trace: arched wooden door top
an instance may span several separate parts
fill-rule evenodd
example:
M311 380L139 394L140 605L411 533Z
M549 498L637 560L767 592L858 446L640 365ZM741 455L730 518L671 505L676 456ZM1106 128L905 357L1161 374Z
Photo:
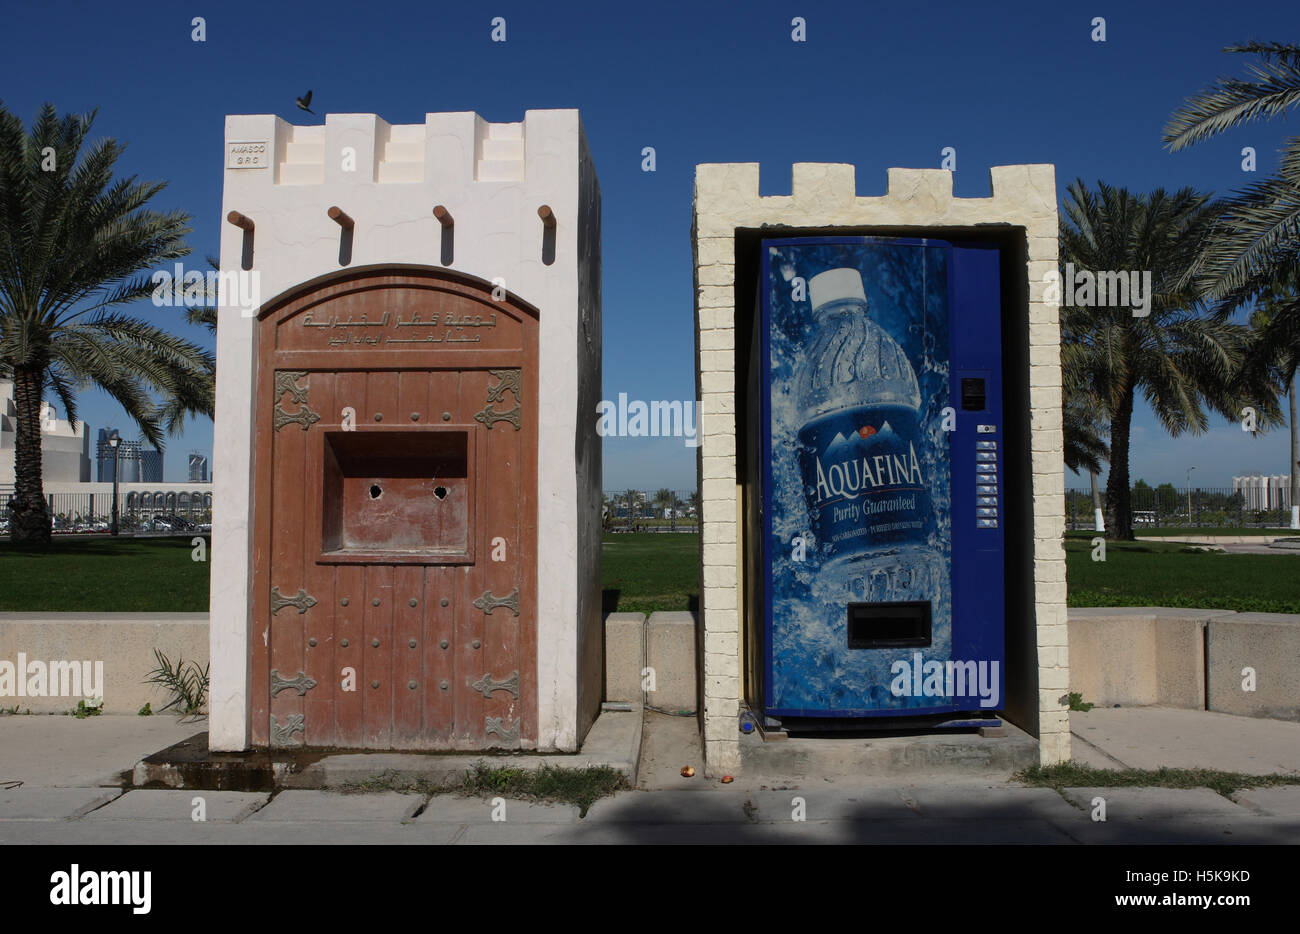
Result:
M447 269L405 264L379 264L334 271L293 286L263 304L257 316L259 321L307 311L310 306L324 300L359 291L392 287L427 288L450 288L460 294L495 307L509 307L516 318L527 316L536 321L541 316L538 308L509 290L470 274Z

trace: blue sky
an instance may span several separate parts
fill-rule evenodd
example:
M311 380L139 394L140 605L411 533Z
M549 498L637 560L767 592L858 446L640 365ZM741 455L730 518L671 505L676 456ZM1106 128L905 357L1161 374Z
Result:
M700 162L760 162L762 194L788 194L793 161L855 163L859 195L883 194L888 166L938 167L944 146L957 149L956 195L987 196L991 164L1055 162L1060 192L1076 176L1142 190L1188 185L1225 193L1253 179L1240 170L1242 146L1257 148L1259 176L1274 171L1287 123L1257 124L1175 155L1162 150L1161 127L1179 101L1223 73L1240 74L1240 57L1221 54L1222 46L1251 39L1293 42L1300 38L1300 9L1291 4L1225 3L836 3L796 2L605 4L525 3L223 3L11 4L5 13L6 55L0 59L0 101L28 122L46 99L64 113L100 108L94 131L129 144L118 172L170 182L154 206L184 209L194 217L193 260L216 253L220 220L223 117L229 113L277 113L294 123L313 121L294 107L294 98L311 87L315 112L376 112L392 123L422 123L425 112L475 110L493 122L517 122L528 108L577 107L581 112L603 191L604 398L689 399L694 395L692 276L689 234L693 169ZM1142 406L1133 425L1132 476L1181 486L1189 465L1196 484L1226 486L1237 472L1286 473L1286 430L1255 439L1220 419L1202 436L1171 440ZM695 452L676 439L605 439L605 488L695 488ZM212 423L201 419L167 442L167 480L185 478L185 452L212 449ZM93 429L114 424L135 435L114 402L87 391L79 414ZM141 304L134 312L184 331L177 312ZM490 42L491 17L506 17L507 42ZM641 172L641 149L656 147L657 172ZM1091 42L1091 20L1106 17L1107 42ZM807 43L791 42L791 18L807 22ZM206 18L206 43L191 41L193 16ZM1067 486L1087 482L1067 473Z

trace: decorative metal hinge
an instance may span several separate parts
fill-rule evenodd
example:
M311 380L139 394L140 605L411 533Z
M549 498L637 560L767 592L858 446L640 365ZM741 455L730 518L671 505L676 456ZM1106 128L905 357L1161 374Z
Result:
M300 697L317 685L317 681L307 676L304 672L300 671L297 676L291 679L286 679L280 676L277 669L272 669L270 673L271 679L271 696L274 697L280 692L287 689L295 689Z
M304 590L300 588L295 596L291 598L285 596L279 592L278 587L272 587L270 604L272 614L276 615L284 606L293 606L297 608L300 615L305 614L307 610L316 605L318 601Z
M515 617L519 617L519 592L517 587L506 597L496 597L490 589L473 602L474 606L480 609L487 615L492 615L495 608L503 606L510 608Z
M308 375L307 371L276 371L275 376L275 404L273 412L273 428L277 432L286 425L292 423L298 423L304 432L321 417L309 408L307 401L308 387L296 385L300 379L306 379ZM287 393L290 397L290 401L299 405L301 409L296 413L290 414L283 408L280 399Z
M521 388L521 370L515 369L489 370L490 374L500 380L498 384L487 388L487 401L483 410L475 414L474 418L484 424L490 429L498 421L510 421L517 431L522 429L520 424L522 395ZM494 410L494 404L503 400L504 393L508 390L513 393L516 401L514 408L502 412Z
M520 738L520 728L521 720L517 717L509 728L503 726L505 717L485 717L485 733L489 734L496 733L506 742L513 745L518 745Z
M291 739L294 733L303 733L305 738L305 715L301 713L289 714L284 726L278 723L274 714L270 715L271 733L271 745L278 746L303 745L300 743L292 743Z
M472 689L480 693L486 698L490 699L493 692L499 690L509 691L517 700L519 696L519 673L516 669L507 679L499 681L495 680L485 673L481 679L469 685Z

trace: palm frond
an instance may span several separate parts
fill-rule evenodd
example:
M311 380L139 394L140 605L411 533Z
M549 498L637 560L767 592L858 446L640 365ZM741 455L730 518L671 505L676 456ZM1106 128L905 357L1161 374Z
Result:
M1247 43L1228 47L1225 52L1255 54L1260 57L1247 65L1248 79L1220 77L1209 86L1186 100L1171 116L1164 131L1163 140L1170 151L1178 151L1226 130L1260 118L1269 118L1283 114L1300 102L1300 46L1271 43Z

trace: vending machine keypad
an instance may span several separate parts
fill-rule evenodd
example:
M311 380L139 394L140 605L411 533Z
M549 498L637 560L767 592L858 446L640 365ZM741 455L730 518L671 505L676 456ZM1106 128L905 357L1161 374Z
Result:
M976 450L976 527L990 529L998 527L997 467L997 440L977 440L975 444ZM980 425L978 430L983 434L996 430L994 426Z

